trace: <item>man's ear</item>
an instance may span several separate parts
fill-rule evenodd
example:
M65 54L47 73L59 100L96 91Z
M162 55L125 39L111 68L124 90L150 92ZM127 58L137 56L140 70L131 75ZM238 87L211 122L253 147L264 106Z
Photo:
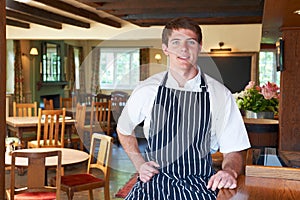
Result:
M202 50L202 40L199 44L199 52L203 51Z
M168 56L169 55L168 50L168 48L166 44L162 44L162 49L165 55Z

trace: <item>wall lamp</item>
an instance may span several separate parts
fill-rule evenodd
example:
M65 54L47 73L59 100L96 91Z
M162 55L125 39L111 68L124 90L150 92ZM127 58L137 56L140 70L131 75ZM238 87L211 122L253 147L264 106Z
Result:
M29 54L32 55L36 55L34 56L38 55L38 51L37 48L33 47L33 49L32 47Z
M29 57L29 55L31 56L37 56L38 55L38 51L37 48L33 47L32 47L29 53L30 54L28 55L27 53L22 53L22 56L26 56Z
M159 62L162 58L160 53L156 53L154 59L155 57L155 59L157 62L158 64Z
M219 42L219 47L221 47L216 49L214 48L210 49L211 52L222 52L231 51L231 48L221 48L224 46L224 42Z

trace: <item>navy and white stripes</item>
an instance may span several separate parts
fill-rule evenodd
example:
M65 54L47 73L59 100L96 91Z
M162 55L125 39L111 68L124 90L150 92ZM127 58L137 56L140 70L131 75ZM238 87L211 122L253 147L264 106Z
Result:
M155 161L160 165L159 174L154 176L150 181L146 183L138 182L129 194L126 199L193 199L216 199L216 193L206 188L207 182L214 172L212 166L210 152L210 135L211 123L209 93L206 90L204 78L200 84L201 92L184 91L165 87L167 75L158 90L152 112L149 134L148 145L145 156L147 161Z

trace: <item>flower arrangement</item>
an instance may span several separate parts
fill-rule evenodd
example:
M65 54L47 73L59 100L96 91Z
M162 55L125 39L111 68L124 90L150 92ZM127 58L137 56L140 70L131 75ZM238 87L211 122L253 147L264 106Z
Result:
M279 100L279 92L280 90L278 86L274 83L269 82L262 86L261 87L256 85L254 81L250 81L248 85L246 86L244 90L237 94L235 94L236 101L238 106L240 110L247 110L255 112L265 112L267 111L274 112L274 114L278 114Z

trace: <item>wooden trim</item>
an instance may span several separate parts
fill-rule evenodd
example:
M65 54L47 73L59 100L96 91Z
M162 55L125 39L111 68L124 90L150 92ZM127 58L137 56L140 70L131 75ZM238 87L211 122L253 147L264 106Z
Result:
M246 176L262 177L267 178L279 178L283 179L300 180L300 169L295 168L283 167L279 167L263 166L251 165L247 165L246 168Z
M0 87L0 110L5 111L6 109L6 55L6 11L5 9L6 5L6 1L4 0L0 0L0 46L1 50L0 55ZM5 162L3 158L5 158L5 146L6 124L6 116L7 115L4 114L0 115L0 157L3 159L0 159L0 199L5 199Z

